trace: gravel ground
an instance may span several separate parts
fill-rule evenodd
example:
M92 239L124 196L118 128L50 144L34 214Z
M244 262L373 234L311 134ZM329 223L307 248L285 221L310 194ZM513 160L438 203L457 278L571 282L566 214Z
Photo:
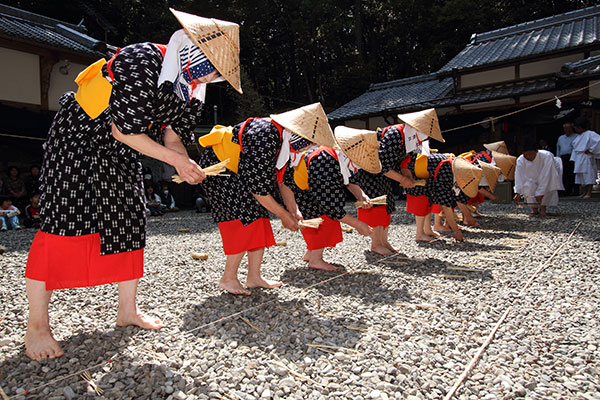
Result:
M12 398L70 399L99 397L91 386L77 375L86 368L105 398L206 399L327 399L440 399L446 395L504 313L511 309L483 356L454 396L460 399L558 398L600 399L600 205L598 201L565 200L549 218L533 218L509 205L483 205L482 228L465 228L466 243L455 243L450 236L428 245L414 243L413 217L400 210L392 217L391 241L408 259L397 257L382 259L367 251L369 240L353 232L344 234L344 243L326 252L326 259L345 267L336 273L307 270L301 260L305 248L300 234L282 230L278 221L273 223L276 239L288 244L267 249L263 266L264 276L283 280L285 286L278 290L255 290L251 297L237 297L221 292L216 286L224 264L219 234L209 215L185 211L149 220L145 275L138 294L140 308L161 317L168 326L157 333L115 326L116 285L55 292L50 310L54 332L67 354L60 359L31 362L25 357L22 343L27 313L23 274L33 230L0 233L0 242L8 251L0 257L0 387ZM521 297L519 293L533 274L559 248L557 254ZM191 252L209 253L207 261L191 259ZM178 228L188 228L190 232L178 232Z

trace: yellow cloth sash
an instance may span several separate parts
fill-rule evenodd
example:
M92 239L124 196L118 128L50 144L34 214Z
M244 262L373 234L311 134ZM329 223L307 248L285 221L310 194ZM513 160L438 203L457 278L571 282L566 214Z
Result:
M471 161L472 157L477 153L473 150L466 152L459 155L458 157L463 158L469 161Z
M297 186L302 190L309 190L308 179L308 173L306 161L306 151L302 154L302 158L298 165L294 169L294 180Z
M102 74L102 67L107 61L103 58L90 65L80 73L75 80L78 86L77 92L75 95L75 99L90 118L95 119L109 106L109 102L112 91L112 85Z
M429 173L427 169L428 163L428 157L422 154L418 154L415 163L415 176L420 179L428 179L429 177Z
M238 173L238 168L240 153L240 145L236 143L232 142L233 132L233 127L231 126L226 127L219 125L215 125L211 131L211 132L199 138L199 143L204 147L212 146L213 151L219 160L223 161L229 158L229 162L226 164L226 168L235 173Z

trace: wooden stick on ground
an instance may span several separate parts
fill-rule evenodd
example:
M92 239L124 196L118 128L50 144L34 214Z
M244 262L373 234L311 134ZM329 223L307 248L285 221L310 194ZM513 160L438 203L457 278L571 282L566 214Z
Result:
M240 319L249 326L259 332L262 332L262 330L255 325L250 322L249 320L242 316L239 316L239 320Z

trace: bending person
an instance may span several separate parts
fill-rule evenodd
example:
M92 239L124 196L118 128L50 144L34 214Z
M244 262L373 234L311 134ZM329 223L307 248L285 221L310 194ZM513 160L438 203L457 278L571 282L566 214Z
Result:
M33 359L62 356L63 351L51 333L48 308L53 290L97 285L118 282L118 303L117 326L135 325L147 329L160 329L163 325L161 321L142 314L135 305L138 281L143 275L143 257L146 219L140 154L144 154L172 165L185 181L196 185L206 177L201 168L188 157L184 144L191 143L200 112L205 85L222 75L240 92L239 73L230 74L232 65L239 65L238 25L219 20L222 35L213 40L200 42L202 36L214 31L215 21L172 10L185 29L174 33L168 46L143 43L126 46L107 62L100 60L83 71L76 80L79 86L77 94L68 91L60 100L61 108L56 115L47 139L41 176L41 229L35 237L30 250L26 271L26 286L29 303L29 318L25 337L26 355ZM213 59L211 55L218 46L221 57Z

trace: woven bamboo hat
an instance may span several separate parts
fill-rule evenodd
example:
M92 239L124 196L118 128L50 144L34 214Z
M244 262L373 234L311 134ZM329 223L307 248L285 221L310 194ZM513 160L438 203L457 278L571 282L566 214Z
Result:
M515 173L516 163L517 158L516 157L494 151L492 151L492 156L497 166L501 169L502 173L506 179L510 180L514 180Z
M235 23L211 18L206 18L175 10L171 8L170 10L175 16L192 40L202 51L217 70L232 86L237 92L242 93L240 73L240 67L239 54L240 50L239 33L239 25Z
M377 139L377 133L373 131L352 128L344 126L339 126L335 128L335 137L340 147L350 160L361 168L370 173L376 174L381 172L382 167L378 153L379 143Z
M330 126L326 115L320 103L315 103L282 113L270 115L270 118L290 131L309 140L314 143L332 148L338 148L335 138Z
M496 186L498 181L498 179L501 174L501 169L495 166L490 163L479 161L478 163L481 168L489 187L492 192L494 192Z
M479 188L479 183L482 173L482 169L472 164L463 158L457 157L452 161L452 170L456 181L461 190L471 198L477 195Z
M434 108L411 113L403 114L399 114L398 118L419 132L441 142L445 142L442 136L437 114Z
M489 151L494 151L505 154L509 154L507 147L504 141L499 141L497 142L482 145Z

